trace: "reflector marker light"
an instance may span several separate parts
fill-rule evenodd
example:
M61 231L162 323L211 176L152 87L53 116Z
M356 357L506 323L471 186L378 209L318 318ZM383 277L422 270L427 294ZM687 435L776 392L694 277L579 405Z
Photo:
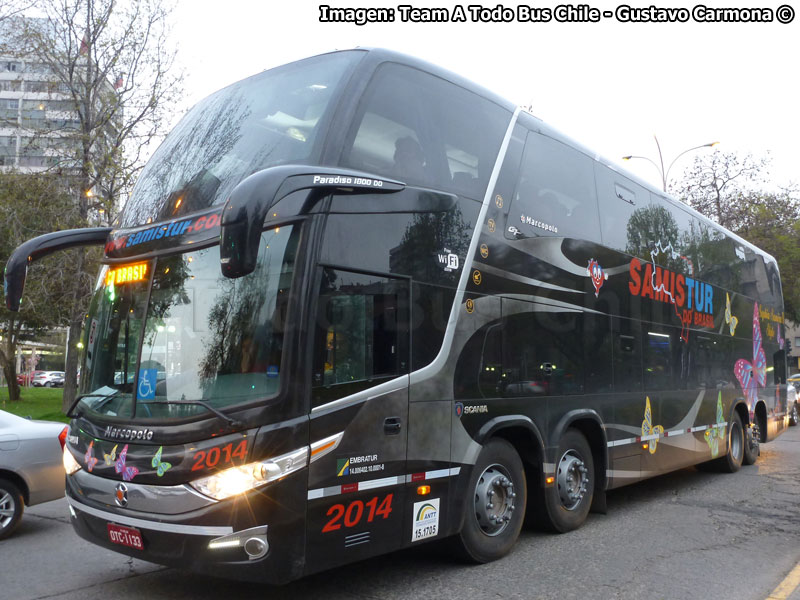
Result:
M310 449L310 462L313 462L328 454L337 448L343 436L344 432L340 432L340 433L330 436L311 444Z

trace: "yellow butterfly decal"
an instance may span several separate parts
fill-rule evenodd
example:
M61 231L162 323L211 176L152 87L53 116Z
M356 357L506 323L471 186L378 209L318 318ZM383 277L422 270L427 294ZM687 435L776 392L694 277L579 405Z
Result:
M726 299L725 320L729 325L730 333L731 337L735 335L735 331L738 324L738 318L732 314L731 307L731 303L729 293L726 292Z
M652 426L652 414L649 396L646 399L646 404L644 418L641 429L642 433L642 437L653 435L663 436L664 431L664 427L660 425ZM657 450L658 438L655 438L648 441L648 447L650 454L654 454Z
M719 441L724 438L726 430L726 426L724 425L723 410L721 398L721 392L719 392L718 397L716 415L716 424L709 429L705 431L704 436L706 442L711 450L712 457L717 457L719 453Z
M105 464L109 466L115 462L116 458L116 452L118 445L115 445L110 453L104 453L103 455Z

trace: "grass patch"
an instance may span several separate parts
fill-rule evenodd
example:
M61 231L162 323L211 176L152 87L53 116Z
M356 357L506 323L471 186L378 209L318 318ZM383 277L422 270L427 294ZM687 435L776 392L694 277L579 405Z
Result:
M63 388L51 388L21 387L21 401L10 403L7 388L3 387L0 391L0 409L22 417L30 417L34 419L48 420L68 423L69 419L61 411L63 392Z

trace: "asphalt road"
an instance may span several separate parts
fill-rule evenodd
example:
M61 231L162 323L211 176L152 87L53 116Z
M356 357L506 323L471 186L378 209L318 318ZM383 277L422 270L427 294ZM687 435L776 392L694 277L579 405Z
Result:
M92 546L76 536L70 527L64 499L29 509L14 537L0 543L0 599L26 600L53 598L69 600L155 598L193 599L306 598L344 599L363 598L536 598L765 599L800 562L800 427L795 427L774 442L762 446L762 454L757 464L732 475L705 473L688 469L609 493L607 515L592 515L582 529L562 536L525 530L512 554L497 563L470 567L454 561L441 545L429 545L365 561L279 587L237 583L145 563ZM800 588L787 597L800 600Z

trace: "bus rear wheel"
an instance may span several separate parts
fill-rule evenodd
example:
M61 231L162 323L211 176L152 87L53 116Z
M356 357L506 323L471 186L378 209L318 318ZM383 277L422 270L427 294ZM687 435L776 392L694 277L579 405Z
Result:
M730 473L738 471L742 466L745 442L741 417L735 413L729 425L727 450L726 455L711 462L723 472Z
M760 454L760 448L759 444L760 436L760 431L757 423L753 423L745 429L744 442L743 464L748 465L754 464Z
M554 484L546 485L543 491L544 501L542 520L545 527L556 532L563 533L576 529L581 526L587 517L592 503L594 487L594 467L591 449L584 435L575 429L568 429L562 437L559 443Z
M468 492L466 514L462 529L455 539L457 553L463 558L472 562L484 563L499 559L510 551L518 537L524 521L527 496L526 480L523 465L518 453L510 443L503 439L493 438L486 443L480 453L467 488Z

